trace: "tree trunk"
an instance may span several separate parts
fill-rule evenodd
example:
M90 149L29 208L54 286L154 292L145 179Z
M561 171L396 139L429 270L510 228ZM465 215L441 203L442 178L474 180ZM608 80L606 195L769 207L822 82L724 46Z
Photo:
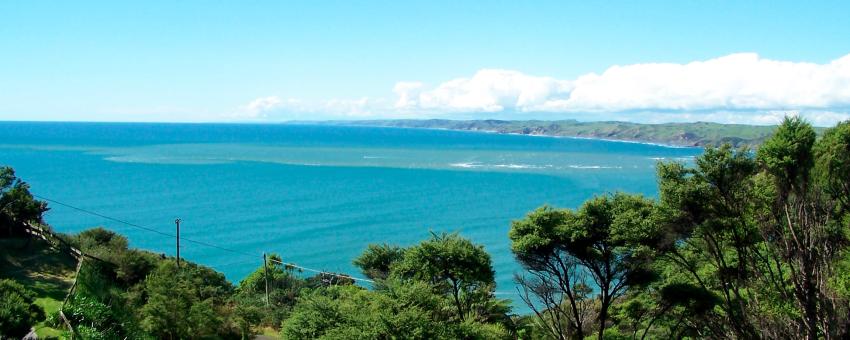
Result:
M803 286L806 301L804 305L806 321L806 325L807 339L812 340L818 339L818 324L817 301L817 294L812 277L814 268L807 264L803 264L805 280Z
M598 338L599 340L603 340L604 336L605 325L607 320L608 308L607 306L604 302L600 309L599 322L599 327Z
M462 305L459 298L459 289L457 281L453 279L451 279L453 287L453 296L456 306L458 310L458 315L462 323L465 318Z

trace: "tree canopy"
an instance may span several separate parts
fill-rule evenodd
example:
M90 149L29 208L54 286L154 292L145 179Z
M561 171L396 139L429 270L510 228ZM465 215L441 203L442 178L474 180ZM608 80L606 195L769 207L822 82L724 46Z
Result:
M10 167L0 167L0 233L5 233L6 236L20 234L19 228L21 223L30 222L42 223L42 214L48 210L46 202L35 200L29 190L29 185L16 176L14 170Z
M630 287L645 283L652 277L650 266L654 243L658 242L659 234L652 222L654 207L651 201L640 196L618 193L613 195L600 196L586 202L577 210L557 210L547 207L540 208L522 220L514 222L509 234L513 251L522 265L529 271L531 278L520 277L519 282L525 289L524 299L540 317L548 321L547 328L552 336L561 339L571 337L583 338L586 333L589 287L597 287L598 293L597 329L599 338L603 337L611 304L626 293ZM560 326L563 322L571 325L566 329Z

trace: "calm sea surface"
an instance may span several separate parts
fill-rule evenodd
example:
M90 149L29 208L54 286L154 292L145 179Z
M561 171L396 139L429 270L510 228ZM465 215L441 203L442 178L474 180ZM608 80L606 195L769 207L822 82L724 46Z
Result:
M361 275L350 262L370 243L392 243L406 246L429 237L429 231L453 231L484 245L493 258L500 292L514 292L513 274L521 269L511 255L507 235L511 222L542 204L574 208L593 195L620 190L656 196L655 165L660 159L688 162L702 150L619 142L415 129L321 126L221 124L24 123L0 121L0 165L14 166L19 176L32 185L32 192L58 201L171 234L175 218L182 218L181 236L255 255L250 257L188 242L181 246L181 256L224 272L230 280L238 281L262 263L262 252L281 254L284 260L308 267ZM104 226L126 235L133 246L174 255L174 239L53 204L45 219L58 231L75 232L94 226Z

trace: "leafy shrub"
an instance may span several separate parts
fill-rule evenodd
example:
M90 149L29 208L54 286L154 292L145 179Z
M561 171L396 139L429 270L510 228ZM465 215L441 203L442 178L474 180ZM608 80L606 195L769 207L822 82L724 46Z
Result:
M64 322L62 320L58 310L54 312L49 314L48 314L46 319L45 322L48 326L55 328L60 328L64 326Z
M86 339L95 339L120 338L120 328L118 328L121 323L115 319L110 307L100 302L96 298L84 295L78 295L71 299L69 304L65 308L66 315L74 325L77 325L77 331Z
M4 279L0 281L0 338L8 337L13 338L20 338L27 334L31 326L44 318L44 312L41 307L34 304L35 296L33 292L22 285L10 279Z

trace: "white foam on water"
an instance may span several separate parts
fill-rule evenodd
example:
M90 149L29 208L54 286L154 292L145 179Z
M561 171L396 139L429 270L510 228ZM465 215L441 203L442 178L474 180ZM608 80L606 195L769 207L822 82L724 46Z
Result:
M566 167L574 169L620 169L623 167L619 166L610 166L590 165L569 165Z
M533 165L523 164L516 164L510 163L512 164L496 164L492 167L499 168L520 169L539 169L543 167Z
M481 167L483 166L479 163L475 162L463 162L459 163L453 163L449 164L449 166L463 168L476 168Z

